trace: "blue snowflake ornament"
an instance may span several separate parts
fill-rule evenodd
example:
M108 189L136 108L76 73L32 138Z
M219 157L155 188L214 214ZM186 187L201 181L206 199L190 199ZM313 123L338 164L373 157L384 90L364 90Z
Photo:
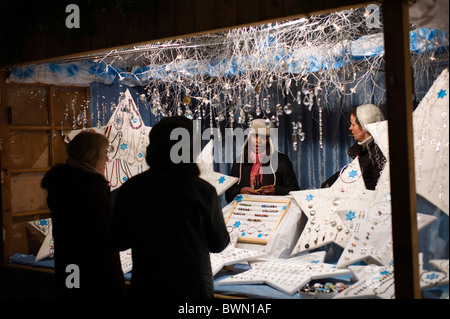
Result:
M350 178L354 178L354 177L358 176L358 172L355 170L353 170L349 172L349 176Z
M44 219L42 220L40 220L39 223L40 226L46 226L48 223L48 221Z
M356 212L350 211L348 211L350 212L346 214L346 220L348 220L352 221L352 219L356 218Z
M441 98L442 99L447 95L446 90L442 89L438 92L437 96L438 94L438 98Z

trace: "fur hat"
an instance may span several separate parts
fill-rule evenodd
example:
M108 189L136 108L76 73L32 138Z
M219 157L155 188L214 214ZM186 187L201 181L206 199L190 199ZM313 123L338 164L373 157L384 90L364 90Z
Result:
M366 126L368 124L374 123L377 122L384 121L384 117L382 113L378 107L372 104L363 104L365 105L358 106L356 109L356 116L362 128L367 131Z

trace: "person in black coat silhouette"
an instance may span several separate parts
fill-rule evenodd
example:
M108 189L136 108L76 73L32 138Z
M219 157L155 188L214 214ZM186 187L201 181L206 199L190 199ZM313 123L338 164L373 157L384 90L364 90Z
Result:
M124 277L121 266L119 253L113 250L110 239L110 230L112 211L112 205L109 185L102 172L106 164L109 142L106 136L89 131L84 131L75 136L67 147L68 158L65 164L59 164L53 167L44 177L41 183L42 187L48 190L47 202L51 213L54 244L55 274L58 298L69 299L116 299L125 297L125 286Z
M131 178L122 185L118 192L114 206L112 230L116 249L121 250L132 249L133 266L129 297L133 299L197 299L212 298L214 292L212 271L210 261L210 252L220 252L229 244L229 238L216 190L212 185L199 177L200 171L194 160L192 142L193 122L185 117L176 116L163 119L152 128L149 135L150 143L147 148L146 160L150 167L147 171ZM183 143L188 153L184 160L178 163L171 151L176 143ZM177 130L187 133L188 139L172 140L170 135Z

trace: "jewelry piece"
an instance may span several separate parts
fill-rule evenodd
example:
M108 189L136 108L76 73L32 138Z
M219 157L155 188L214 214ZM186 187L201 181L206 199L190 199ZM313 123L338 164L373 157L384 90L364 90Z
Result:
M264 223L262 223L262 224L258 226L257 231L261 233L262 232L266 229L266 227ZM264 227L264 229L261 228Z
M232 214L239 215L246 215L246 213L239 212L235 212Z
M134 129L139 129L142 125L142 119L138 116L135 117L135 113L137 115L140 113L137 111L132 99L129 99L129 105L130 105L129 109L130 115L129 120L130 126ZM133 125L138 121L139 121L139 124L136 126Z
M117 163L118 159L117 159L115 160L114 160L111 166L112 166L111 174L109 176L108 170L108 166L105 167L105 174L109 182L111 187L116 187L118 184L119 176L118 171L118 167ZM113 186L113 177L115 177L115 183ZM116 172L113 171L116 170Z
M145 151L147 143L146 144L147 139L146 135L145 130L141 130L139 141L136 146L135 149L135 158L138 162L142 162L144 160L145 156ZM142 147L142 151L138 150Z
M128 180L132 175L132 174L129 167L127 163L123 160L117 159L119 160L117 160L119 164L118 175L121 175L121 171L122 172L126 175L121 178L119 176L119 180L122 184Z
M124 141L127 141L127 137L124 135L128 135L127 130L125 130L125 133L121 132L121 136L120 143L118 143L119 153L120 156L127 156L129 151L129 147L127 143L123 142L122 139L122 137Z
M123 112L119 109L118 113L117 111L114 118L114 126L116 129L117 130L121 130L123 126Z
M348 178L346 181L343 176L343 172L346 170L347 166L346 164L341 170L339 174L339 177L344 183L349 184L356 182L361 176L361 175L357 170L353 169L352 171L348 172ZM345 192L345 188L344 188L340 190L342 191L340 192ZM352 163L347 167L351 169L351 165L354 163Z
M239 226L239 231L241 232L245 232L248 228L248 224L243 224Z
M109 152L114 152L114 155L111 156L111 154L109 157L111 160L115 158L119 149L120 143L122 139L122 133L120 130L114 137L112 141L110 143ZM115 148L114 143L117 137L119 138L116 146Z
M127 156L127 162L131 167L134 164L136 157L134 153L133 151L132 153L133 145L133 140L131 140L130 143L129 147L130 149ZM130 160L130 155L134 155L132 157L132 160Z

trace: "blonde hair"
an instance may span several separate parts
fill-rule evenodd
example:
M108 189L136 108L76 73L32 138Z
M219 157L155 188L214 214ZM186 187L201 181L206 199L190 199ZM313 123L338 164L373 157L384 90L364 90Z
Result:
M66 151L68 156L81 162L85 162L90 164L91 166L95 166L100 159L101 153L104 149L104 148L109 146L109 141L107 137L101 134L91 131L83 131L76 135L72 141L68 145Z

